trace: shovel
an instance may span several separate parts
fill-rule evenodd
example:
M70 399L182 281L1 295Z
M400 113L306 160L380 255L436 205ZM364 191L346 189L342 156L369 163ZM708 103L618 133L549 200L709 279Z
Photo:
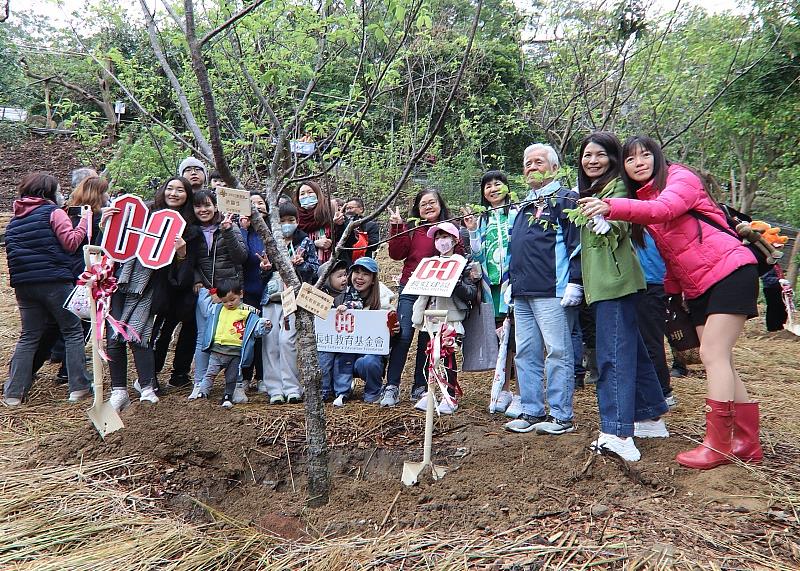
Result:
M103 401L103 369L99 351L98 339L96 333L99 326L96 319L96 300L90 295L91 332L93 379L93 405L87 412L90 419L100 434L102 438L125 427L117 412L109 403ZM91 267L91 255L102 255L102 249L96 246L86 245L84 249L84 257L87 270Z
M794 306L793 292L791 288L785 285L782 295L783 301L785 305L787 314L787 321L783 328L800 337L800 323L797 323L793 320L796 313Z
M433 424L434 416L436 382L433 375L429 373L424 444L422 462L404 462L401 482L407 486L416 484L421 473L429 467L434 480L438 480L444 477L447 470L443 467L434 465L431 460ZM442 326L446 322L447 310L424 310L426 328L433 341L433 351L431 358L434 366L440 357L440 334Z

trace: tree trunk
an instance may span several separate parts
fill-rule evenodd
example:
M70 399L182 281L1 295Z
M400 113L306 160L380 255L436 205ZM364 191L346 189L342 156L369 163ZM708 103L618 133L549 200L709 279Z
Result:
M329 496L330 484L326 424L321 389L321 372L319 366L313 322L313 315L305 309L298 308L295 319L295 325L297 329L297 349L299 373L305 392L305 410L306 424L308 495L307 505L315 507L327 504ZM269 259L278 270L286 286L298 291L300 283L289 258L287 249L279 247L261 215L253 207L251 223L263 242ZM272 229L280 229L280 224L277 209L274 202L270 200L270 220ZM269 194L274 195L276 191L272 186Z

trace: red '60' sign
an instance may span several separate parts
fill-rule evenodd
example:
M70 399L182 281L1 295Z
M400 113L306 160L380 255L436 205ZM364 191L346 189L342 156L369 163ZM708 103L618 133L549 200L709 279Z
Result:
M145 267L156 269L166 266L172 261L175 251L175 240L184 231L185 221L178 211L166 209L150 213L144 202L139 197L127 194L118 198L112 203L112 207L119 208L120 212L112 216L104 231L102 246L110 258L119 262L126 262L136 257Z

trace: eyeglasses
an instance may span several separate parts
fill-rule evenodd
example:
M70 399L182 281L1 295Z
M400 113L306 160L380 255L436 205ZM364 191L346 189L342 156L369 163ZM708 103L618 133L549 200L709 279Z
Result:
M193 172L202 173L203 169L200 167L192 166L188 166L190 167L185 168L183 172L185 173L188 172Z
M425 207L435 206L439 204L437 200L432 200L434 201L430 201L422 202L419 204L420 208Z

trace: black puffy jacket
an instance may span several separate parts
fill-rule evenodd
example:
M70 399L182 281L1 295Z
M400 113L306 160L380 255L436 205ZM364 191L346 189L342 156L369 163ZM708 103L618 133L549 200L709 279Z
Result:
M243 264L247 261L248 251L238 227L234 226L224 231L220 226L214 233L211 248L207 244L201 226L195 224L191 233L185 237L187 244L187 259L194 270L194 283L200 283L207 288L213 287L215 282L221 280L233 280L241 285L243 281Z

